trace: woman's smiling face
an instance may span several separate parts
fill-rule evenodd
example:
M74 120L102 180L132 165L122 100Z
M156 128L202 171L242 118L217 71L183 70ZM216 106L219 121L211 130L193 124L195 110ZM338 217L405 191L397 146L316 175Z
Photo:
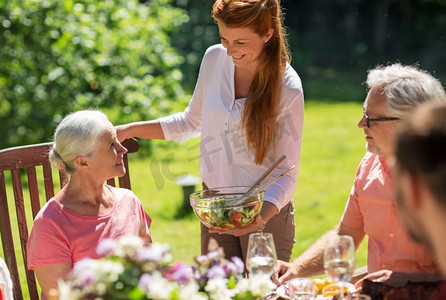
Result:
M227 54L232 57L235 66L243 68L252 68L257 69L259 62L259 58L265 46L266 42L268 42L272 35L273 31L272 29L264 36L260 36L252 29L248 27L227 27L225 23L219 20L218 23L219 31L222 45L227 49Z

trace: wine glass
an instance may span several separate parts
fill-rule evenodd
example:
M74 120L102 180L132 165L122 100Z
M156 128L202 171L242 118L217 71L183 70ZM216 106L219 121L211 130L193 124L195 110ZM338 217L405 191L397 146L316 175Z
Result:
M291 299L296 300L313 300L315 296L315 289L313 280L309 278L298 278L300 277L292 279L286 283L286 286L288 293L291 297Z
M352 236L343 235L336 235L328 241L324 253L324 268L327 275L333 279L340 287L340 295L341 299L344 299L344 284L351 280L356 265L355 246Z
M251 275L258 275L262 274L270 276L273 274L275 265L277 260L276 252L272 233L257 232L250 234L248 242L247 256L246 261L246 266Z

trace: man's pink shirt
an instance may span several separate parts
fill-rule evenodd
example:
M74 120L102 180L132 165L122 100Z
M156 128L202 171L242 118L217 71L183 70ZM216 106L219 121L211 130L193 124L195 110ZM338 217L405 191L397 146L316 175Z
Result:
M350 227L361 229L369 236L368 247L368 274L382 269L386 269L398 272L413 273L437 273L437 268L433 256L428 249L412 241L397 213L396 207L393 200L393 184L390 171L384 158L367 152L359 165L351 192L341 222Z
M115 239L128 234L150 237L150 229L151 220L144 210L140 202L131 190L109 187L115 196L115 203L112 209L104 215L94 216L86 216L78 214L62 206L53 199L47 202L35 218L28 242L28 269L32 269L37 266L53 264L74 264L81 259L86 257L99 258L95 250L101 240L110 238Z

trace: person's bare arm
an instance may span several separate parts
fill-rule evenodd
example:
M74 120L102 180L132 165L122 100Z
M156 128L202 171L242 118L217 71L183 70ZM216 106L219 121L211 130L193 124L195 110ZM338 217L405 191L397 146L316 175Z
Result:
M70 272L71 268L71 264L53 264L51 265L47 265L35 267L34 270L38 281L46 298L48 298L49 294L52 289L58 289L58 279L64 279L66 275Z
M122 142L126 139L129 139L135 137L145 139L160 139L164 140L165 138L161 125L158 120L154 120L150 121L146 121L136 122L115 126L117 133L118 140Z
M436 274L420 273L410 273L394 272L390 270L379 270L379 271L369 274L354 284L358 292L362 292L362 282L366 279L379 282L384 283L388 286L392 287L397 288L404 286L409 282L434 282L439 281L442 279L440 275Z
M334 235L337 235L336 231L329 231L307 249L302 255L297 258L292 262L288 263L282 261L278 261L275 274L273 276L274 281L279 285L283 284L287 281L293 278L300 277L307 277L320 274L324 272L323 260L324 250L327 240Z
M300 256L290 263L278 261L275 274L272 276L275 282L280 285L293 278L300 277L307 277L322 274L324 271L324 250L328 240L335 235L349 235L353 237L357 249L365 235L365 234L362 230L347 226L341 223L333 230L326 233Z

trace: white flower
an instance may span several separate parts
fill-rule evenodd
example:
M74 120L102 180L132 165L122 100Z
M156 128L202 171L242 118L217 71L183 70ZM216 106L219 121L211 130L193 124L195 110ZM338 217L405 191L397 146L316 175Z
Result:
M97 260L86 258L76 263L73 269L73 275L75 279L74 284L79 286L80 289L85 293L95 293L99 295L104 295L107 291L107 285L112 283L118 280L120 274L124 272L124 267L119 263L106 260Z
M100 270L99 274L104 276L105 277L107 282L114 282L118 279L120 274L124 271L124 268L122 264L110 261L104 261L106 260L102 261L101 262L100 266L99 264Z
M235 291L234 290L230 290L227 288L227 284L228 280L216 277L209 280L205 288L205 291L209 293L210 299L214 300L229 300L235 295Z
M206 256L208 257L208 259L212 260L216 260L220 258L220 253L217 251L213 251L209 252Z
M74 276L77 280L77 284L82 288L97 281L98 281L98 273L96 272L97 266L99 263L97 261L90 258L86 258L77 262L74 266L72 271Z
M251 287L250 286L250 282L248 278L240 278L235 289L237 294L245 294L245 293L250 291Z
M121 237L116 241L118 242L118 246L116 250L115 249L115 254L120 257L131 256L135 253L137 249L143 247L144 243L144 242L141 238L137 236L128 235L126 236Z
M169 299L172 292L176 287L175 283L170 282L161 276L163 275L158 272L153 272L151 275L145 274L141 277L139 287L145 291L147 295L147 298L152 299Z
M273 283L268 275L260 274L258 275L253 275L248 279L249 283L248 283L250 291L251 291L252 295L256 296L257 297L262 297L266 295L276 288L276 285Z
M136 259L139 261L143 261L147 260L156 262L161 263L169 263L172 261L172 257L170 254L170 249L169 245L165 244L158 243L154 243L149 246L138 249L136 253Z
M100 256L102 257L107 255L114 251L118 245L117 241L109 238L102 240L99 244L96 249L96 253Z
M199 293L199 287L197 283L195 282L191 282L185 285L181 285L179 288L179 297L180 299L197 300L209 300L206 296Z
M81 290L77 289L72 289L70 285L70 284L67 283L60 279L58 281L58 285L59 299L72 300L78 300L82 299L82 294Z

